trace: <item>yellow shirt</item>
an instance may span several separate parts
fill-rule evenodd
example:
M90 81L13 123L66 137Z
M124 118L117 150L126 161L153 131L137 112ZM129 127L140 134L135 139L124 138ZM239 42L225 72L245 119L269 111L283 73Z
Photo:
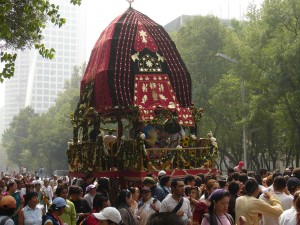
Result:
M267 203L262 200L256 198L251 196L242 196L237 198L236 203L236 221L237 225L240 225L239 221L239 217L243 215L246 219L246 225L259 225L259 222L260 218L259 214L279 217L282 214L283 210L280 202L275 196L271 196L270 200L270 204Z

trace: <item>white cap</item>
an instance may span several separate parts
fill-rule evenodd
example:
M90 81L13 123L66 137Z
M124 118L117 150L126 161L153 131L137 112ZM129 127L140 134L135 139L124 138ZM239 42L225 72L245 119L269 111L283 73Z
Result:
M162 170L160 172L159 170L158 176L162 176L166 175L166 171Z
M119 224L120 223L122 219L120 214L118 210L116 208L112 207L106 207L99 213L93 213L94 217L100 220L108 220L112 221L117 224Z

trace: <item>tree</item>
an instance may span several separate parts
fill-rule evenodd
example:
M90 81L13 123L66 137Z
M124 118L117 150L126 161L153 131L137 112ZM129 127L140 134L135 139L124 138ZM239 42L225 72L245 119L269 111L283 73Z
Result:
M61 27L66 21L65 18L61 18L58 5L52 4L47 0L26 1L22 0L5 0L1 2L0 13L0 23L1 27L0 36L0 56L1 62L5 63L4 67L0 75L0 82L4 82L4 78L9 78L14 75L14 68L17 55L16 53L11 53L11 51L22 50L30 48L34 46L42 56L51 59L54 57L55 50L52 48L48 50L42 42L43 38L42 31L49 19L54 25ZM81 0L70 0L71 3L80 5Z
M9 128L5 130L4 134L2 136L2 144L6 151L8 156L8 159L18 165L22 165L22 160L20 157L20 155L24 149L25 149L28 144L29 128L30 123L32 119L33 118L38 116L31 107L26 107L26 108L20 111L18 115L14 117L11 123Z
M62 93L58 97L55 105L50 108L46 113L39 115L35 113L33 109L28 107L20 111L20 112L13 120L9 127L4 133L2 137L2 143L8 155L8 159L20 166L26 166L29 171L35 171L42 166L43 166L48 174L52 173L55 168L60 169L67 169L67 161L66 154L67 143L72 137L72 131L73 129L70 118L70 114L74 111L79 99L79 87L80 79L83 73L85 66L85 64L80 67L76 67L73 72L70 81L71 85Z
M276 0L272 1L266 0L260 12L254 8L249 12L250 21L248 25L241 36L241 43L239 50L243 69L247 75L246 79L249 85L249 111L247 119L248 127L261 127L260 131L252 135L252 144L253 148L260 151L263 159L270 157L273 163L273 168L276 168L276 160L278 159L291 160L295 157L296 161L296 166L299 166L299 152L295 151L300 148L300 122L299 118L300 108L299 82L300 82L299 71L299 63L300 58L299 45L299 28L298 23L299 19L300 1L284 1ZM286 165L290 165L292 161L286 161Z

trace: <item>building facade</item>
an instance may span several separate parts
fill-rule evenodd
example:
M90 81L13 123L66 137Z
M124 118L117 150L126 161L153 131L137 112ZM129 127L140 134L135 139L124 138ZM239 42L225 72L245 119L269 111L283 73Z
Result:
M18 114L20 110L30 105L37 113L41 113L47 111L55 102L59 92L63 91L65 81L70 79L74 66L80 65L85 61L85 10L83 6L75 6L71 4L69 0L56 0L52 3L59 5L59 12L62 18L66 18L67 23L60 28L49 23L44 30L44 38L43 42L47 48L55 48L55 58L51 60L42 58L35 49L18 52L18 56L16 61L14 77L5 81L4 116L3 128L7 129L14 116Z

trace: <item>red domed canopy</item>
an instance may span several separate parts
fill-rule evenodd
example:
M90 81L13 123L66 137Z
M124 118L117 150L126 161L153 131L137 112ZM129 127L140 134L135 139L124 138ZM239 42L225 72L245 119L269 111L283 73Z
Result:
M190 75L174 43L164 28L156 23L145 15L131 8L129 8L126 12L118 17L102 32L93 49L83 78L81 82L81 93L83 93L86 86L92 82L94 86L90 106L94 107L101 114L118 107L123 107L138 106L140 110L145 108L154 110L156 107L169 108L171 109L180 108L180 110L187 109L192 105L191 98L191 80ZM144 115L149 119L151 113L147 116L148 111L144 111Z

